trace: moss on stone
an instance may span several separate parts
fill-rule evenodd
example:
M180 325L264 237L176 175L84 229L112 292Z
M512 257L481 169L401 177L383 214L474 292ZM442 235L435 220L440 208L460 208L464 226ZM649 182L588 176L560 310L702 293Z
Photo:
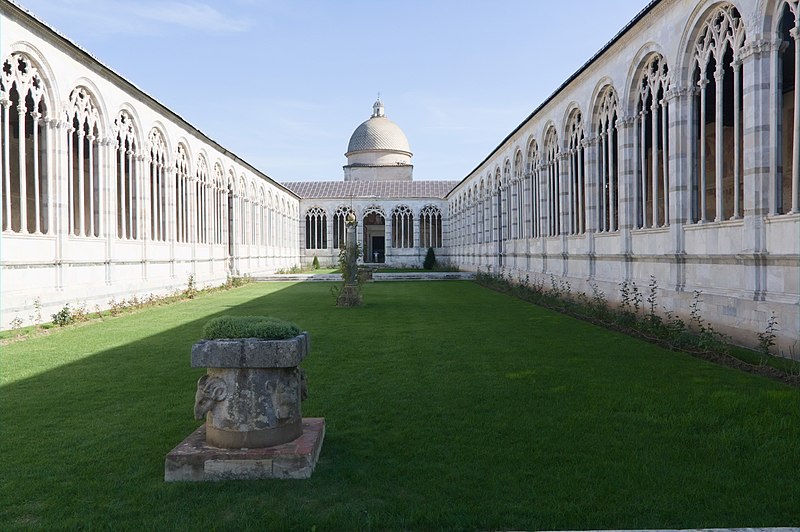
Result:
M282 340L296 337L300 332L299 327L293 323L269 316L223 316L210 319L203 328L203 338L208 339L255 338L269 340Z

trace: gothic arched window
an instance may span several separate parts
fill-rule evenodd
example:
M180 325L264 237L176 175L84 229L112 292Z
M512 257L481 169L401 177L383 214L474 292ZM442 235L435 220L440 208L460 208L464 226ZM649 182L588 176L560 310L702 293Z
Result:
M349 207L341 206L334 212L333 225L333 247L336 249L341 249L345 247L346 243L346 227L345 223L347 215L352 213L355 217L355 211Z
M541 236L541 194L540 171L539 150L537 142L532 139L529 144L527 152L528 170L530 182L530 196L531 236L535 238Z
M175 207L176 242L191 242L191 237L190 216L192 203L191 198L191 189L189 181L189 166L187 150L183 144L179 144L177 150L175 161L175 197L176 195Z
M585 186L584 163L585 155L583 143L584 137L584 131L581 112L576 109L571 113L567 124L568 174L568 187L569 225L567 229L570 234L579 234L585 232Z
M47 108L45 100L45 84L38 70L29 57L20 53L14 53L3 62L0 74L0 167L2 173L2 230L16 233L45 234L50 232L49 214L50 196L48 188L49 140L47 129Z
M775 92L779 99L776 110L778 114L773 120L781 124L781 139L778 146L778 166L781 170L776 173L776 181L771 192L772 199L769 209L771 214L800 213L800 93L799 89L800 71L797 67L800 62L800 17L798 0L788 0L781 4L778 32L780 38L785 45L779 48L778 80L780 84Z
M430 247L437 248L442 248L442 216L439 208L432 205L426 205L420 212L419 218L420 224L420 247L426 248ZM464 212L467 212L465 208Z
M212 222L212 243L217 244L223 243L224 239L224 232L226 228L227 210L225 207L226 203L226 194L224 180L224 171L220 162L216 162L214 166L214 178L212 190L213 191Z
M396 207L392 211L392 247L397 248L412 248L414 243L413 232L413 213L408 205L401 205Z
M513 224L513 238L524 238L525 234L525 225L524 221L525 203L523 172L523 158L521 150L517 150L514 157L513 176L512 182L513 190L512 194L513 200Z
M306 240L306 249L327 249L327 214L321 207L313 207L308 210L305 218Z
M209 242L210 226L209 222L210 208L210 198L211 184L209 180L209 176L208 165L204 156L200 155L197 159L196 164L195 187L196 192L195 205L197 225L196 234L196 241L204 244Z
M70 235L96 237L100 236L101 201L100 162L99 150L100 144L100 119L96 104L87 90L83 87L78 87L70 93L67 121L69 125L68 150L68 182Z
M598 231L617 231L619 227L619 205L618 150L619 142L617 132L617 98L613 87L608 87L600 94L596 117L597 131L597 148L598 158L597 162L598 192L597 202L598 224Z
M548 236L554 236L559 235L561 230L560 215L561 210L559 205L560 195L560 179L558 155L558 140L555 128L551 127L547 132L545 136L544 149L544 159L543 170L546 182L545 186L546 194L546 229L545 234Z
M138 229L139 219L138 201L140 193L137 186L138 145L136 132L133 121L129 113L123 110L118 115L114 123L115 135L115 161L117 178L115 183L116 193L116 215L117 237L121 239L135 239L139 237Z
M155 241L166 241L167 223L166 215L167 199L166 166L167 162L166 153L166 144L163 136L159 130L153 129L149 135L150 153L149 181L150 193L150 209L151 239Z
M669 188L668 153L669 149L668 136L668 108L664 97L670 82L669 71L664 58L658 54L654 54L646 62L637 97L637 118L636 150L638 161L636 166L634 224L637 228L656 227L669 224L668 192Z
M742 152L743 134L741 117L743 112L742 87L743 76L740 57L744 47L745 35L744 23L735 7L728 3L716 9L706 20L694 47L694 69L693 78L698 88L695 104L693 140L699 147L698 167L692 185L692 220L698 222L741 217L743 184L742 179Z

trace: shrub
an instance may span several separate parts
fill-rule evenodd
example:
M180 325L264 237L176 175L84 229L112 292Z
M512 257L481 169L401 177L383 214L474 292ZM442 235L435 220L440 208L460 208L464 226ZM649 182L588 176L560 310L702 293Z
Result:
M193 299L197 294L198 292L194 275L190 274L188 277L187 288L183 292L183 296L189 299Z
M313 270L317 270L320 269L320 264L317 256L315 255L313 258L312 264L312 268Z
M241 338L256 338L270 340L288 339L298 335L301 331L297 325L277 318L265 316L221 316L208 320L203 329L203 338L208 339Z
M771 355L771 349L775 344L776 331L778 324L774 311L773 311L767 323L765 331L758 333L759 347L759 351L761 355L761 364L764 365Z
M429 247L425 258L423 264L423 268L426 270L433 270L436 265L436 260L434 250L432 247Z
M65 304L63 308L56 313L52 315L52 319L53 323L61 327L68 325L73 322L73 317L72 312L69 307L69 304Z

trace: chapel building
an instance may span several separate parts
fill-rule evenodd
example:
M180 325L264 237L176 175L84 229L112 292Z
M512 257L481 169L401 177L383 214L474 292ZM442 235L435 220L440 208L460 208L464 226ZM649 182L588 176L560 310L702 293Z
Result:
M445 196L458 183L454 181L414 181L409 142L401 128L386 116L383 103L379 98L374 104L371 117L356 128L349 141L346 155L348 164L344 166L344 181L316 181L283 183L300 198L301 232L305 238L299 257L303 264L310 264L316 256L321 264L337 264L339 251L345 242L345 217L352 212L358 221L359 244L362 248L362 262L369 263L413 267L421 264L429 247L439 254L443 253L447 203Z
M409 140L376 100L370 117L355 129L348 145L342 181L282 183L219 144L11 0L0 0L0 220L0 323L30 323L38 311L46 319L65 305L106 308L115 300L182 289L191 278L198 286L219 284L229 276L264 274L310 262L334 263L344 242L344 215L354 212L366 263L419 266L429 246L437 256L467 270L490 270L521 280L568 288L574 293L602 293L611 303L621 303L620 285L657 295L656 312L688 317L690 303L697 298L703 318L741 344L754 345L773 314L779 325L776 341L785 354L800 351L800 42L800 0L654 0L543 102L531 101L532 112L488 154L466 154L478 163L461 181L414 181Z

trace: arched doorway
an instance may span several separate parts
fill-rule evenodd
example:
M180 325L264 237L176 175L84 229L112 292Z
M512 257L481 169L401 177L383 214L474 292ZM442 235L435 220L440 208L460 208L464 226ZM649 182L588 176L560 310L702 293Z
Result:
M366 263L384 263L386 258L385 255L385 217L383 212L380 208L374 207L366 209L363 219L363 261Z

